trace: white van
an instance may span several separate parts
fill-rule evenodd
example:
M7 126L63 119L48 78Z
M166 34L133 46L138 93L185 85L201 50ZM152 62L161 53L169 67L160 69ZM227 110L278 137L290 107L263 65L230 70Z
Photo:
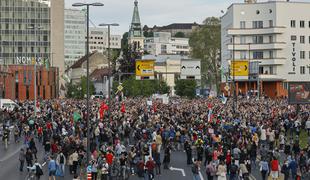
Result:
M15 107L19 107L18 106L13 100L9 99L0 99L0 109L4 110L5 109L9 111L13 111Z

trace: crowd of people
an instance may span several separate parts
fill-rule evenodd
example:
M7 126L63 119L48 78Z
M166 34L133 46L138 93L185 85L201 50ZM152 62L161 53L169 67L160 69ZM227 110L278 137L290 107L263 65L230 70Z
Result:
M24 141L25 146L19 153L20 171L33 171L38 180L43 174L41 162L47 162L49 179L55 179L55 176L68 176L68 171L74 180L90 172L93 180L99 179L106 180L116 176L125 179L135 176L146 179L153 179L169 169L174 152L179 151L184 153L184 162L191 169L194 180L200 180L200 173L205 173L209 180L216 179L249 179L253 171L258 170L262 179L267 180L268 175L277 180L281 174L285 180L292 179L310 179L310 105L288 105L286 99L255 98L239 97L235 109L231 98L225 104L219 98L201 99L191 99L171 98L169 102L165 104L158 100L152 100L144 98L126 98L122 102L114 101L109 106L100 100L90 101L90 159L87 163L87 110L86 101L69 99L63 100L42 100L37 110L37 116L34 118L34 107L32 102L19 103L20 107L11 112L3 111L3 131L14 135L14 142ZM40 151L43 151L43 160L39 158ZM7 141L10 136L6 135L2 140ZM13 124L14 128L10 129L8 124Z

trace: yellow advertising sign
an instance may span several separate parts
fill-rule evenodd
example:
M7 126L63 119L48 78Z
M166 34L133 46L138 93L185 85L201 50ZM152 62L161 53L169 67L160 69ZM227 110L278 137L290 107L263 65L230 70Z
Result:
M154 66L155 60L136 60L136 76L145 77L154 76Z
M249 74L249 62L247 61L232 61L231 66L231 76L248 76Z

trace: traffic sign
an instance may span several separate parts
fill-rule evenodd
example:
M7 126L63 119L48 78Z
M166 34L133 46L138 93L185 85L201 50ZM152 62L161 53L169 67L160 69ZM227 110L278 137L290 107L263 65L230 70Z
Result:
M227 85L223 88L227 91L231 90L229 89L231 88Z
M155 60L136 60L136 79L144 79L146 79L144 78L142 77L149 77L149 78L145 78L147 79L154 79L154 66Z
M231 66L231 76L248 76L249 74L249 62L247 61L232 61Z
M123 90L123 86L121 85L120 85L117 87L118 91L122 91Z

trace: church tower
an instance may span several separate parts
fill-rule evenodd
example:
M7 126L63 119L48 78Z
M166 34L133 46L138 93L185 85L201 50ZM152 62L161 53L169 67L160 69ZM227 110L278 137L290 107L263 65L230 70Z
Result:
M139 1L135 0L134 4L134 8L132 20L131 25L129 31L128 38L128 42L132 49L132 50L137 51L143 51L144 47L144 38L142 30L142 26L141 25L139 13L138 6L138 2Z

